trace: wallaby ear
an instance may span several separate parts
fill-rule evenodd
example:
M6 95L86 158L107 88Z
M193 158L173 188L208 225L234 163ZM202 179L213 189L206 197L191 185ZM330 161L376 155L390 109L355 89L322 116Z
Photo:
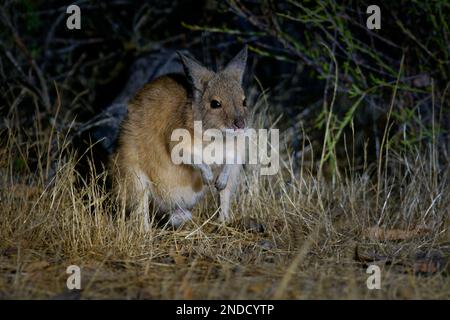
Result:
M243 49L230 61L226 67L225 66L224 72L229 74L239 81L241 83L242 83L243 77L245 71L247 59L247 45L245 45Z
M179 51L177 51L182 63L185 72L193 87L199 90L202 90L204 86L212 77L213 73L196 60L185 55Z

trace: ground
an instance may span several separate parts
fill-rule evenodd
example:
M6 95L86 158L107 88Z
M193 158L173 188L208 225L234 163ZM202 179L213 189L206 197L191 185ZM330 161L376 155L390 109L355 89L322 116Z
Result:
M274 177L259 177L256 170L245 170L233 211L233 221L223 226L215 221L216 201L211 194L194 210L194 221L177 230L154 225L149 232L142 232L142 221L137 217L125 215L112 200L108 191L100 187L105 173L96 174L95 178L80 184L76 182L77 174L72 160L62 160L51 184L41 183L40 175L21 173L10 153L2 152L0 236L0 297L4 299L18 298L95 299L111 298L124 299L345 299L449 299L448 260L450 249L448 226L449 183L445 178L434 180L427 168L428 162L418 157L409 165L413 172L400 181L393 175L379 186L366 173L354 174L354 178L320 179L303 165L299 170L285 170ZM81 269L81 292L68 292L66 268L77 264ZM380 267L381 290L367 288L367 267L373 263Z

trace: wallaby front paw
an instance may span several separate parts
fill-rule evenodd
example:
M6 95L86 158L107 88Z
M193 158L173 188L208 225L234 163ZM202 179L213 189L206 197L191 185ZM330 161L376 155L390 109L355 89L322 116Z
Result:
M218 191L222 191L226 187L228 178L227 176L219 175L215 183L215 186Z
M208 167L207 169L205 168L202 170L201 171L202 178L204 183L209 184L211 184L213 182L214 176L212 170Z
M226 186L227 185L230 174L231 168L233 168L229 165L225 165L216 180L215 186L218 191L222 191Z

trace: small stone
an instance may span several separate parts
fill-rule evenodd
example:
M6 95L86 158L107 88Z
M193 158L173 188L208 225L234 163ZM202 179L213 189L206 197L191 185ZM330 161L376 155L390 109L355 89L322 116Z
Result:
M247 219L244 223L244 227L246 231L258 233L263 233L265 232L265 228L263 224L259 223L256 219L249 218L251 219Z
M270 250L274 248L275 248L275 246L273 242L268 240L260 240L259 242L258 240L258 244L262 249L266 250Z

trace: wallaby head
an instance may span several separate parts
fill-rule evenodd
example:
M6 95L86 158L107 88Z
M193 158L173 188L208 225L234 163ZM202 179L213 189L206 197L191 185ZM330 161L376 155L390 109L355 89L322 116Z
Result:
M180 53L179 54L186 74L192 86L193 97L192 106L194 114L194 120L202 120L204 129L214 128L226 131L237 131L245 129L248 123L248 117L249 113L247 109L245 95L242 86L242 82L246 64L247 56L247 47L244 47L228 64L223 70L216 72L210 70L197 61Z

